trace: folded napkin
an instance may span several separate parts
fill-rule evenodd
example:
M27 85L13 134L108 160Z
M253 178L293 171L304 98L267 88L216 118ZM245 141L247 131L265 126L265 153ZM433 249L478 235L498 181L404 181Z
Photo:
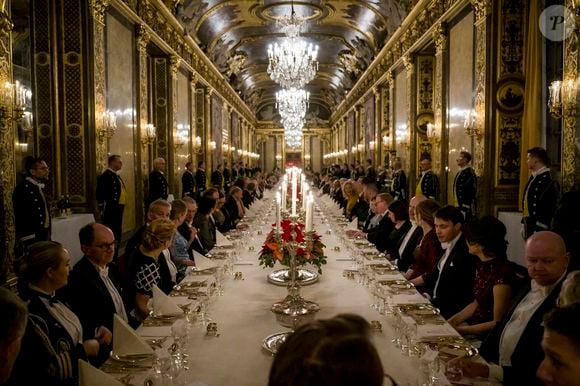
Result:
M215 268L219 266L213 261L207 258L201 254L194 250L193 249L193 253L195 262L196 271L200 271Z
M426 298L419 294L420 293L417 293L413 294L395 294L393 297L393 303L398 304L421 304L427 302Z
M216 231L216 246L221 247L230 246L234 246L232 245L234 244L221 233L222 232Z
M123 383L110 376L110 375L94 367L85 361L78 359L79 375L79 386L123 386Z
M166 316L183 315L183 311L176 303L172 298L168 296L155 285L154 284L152 288L153 292L153 312L155 316Z
M357 230L358 228L358 221L356 218L350 222L346 227L345 230Z
M150 346L124 321L115 314L114 316L113 337L113 353L118 356L122 356L154 354L154 352Z
M417 338L424 338L444 336L459 336L456 330L448 324L446 323L441 325L435 324L431 324L419 325L417 328Z
M388 271L380 275L375 275L375 279L376 281L395 280L406 280L402 274L398 271L394 270L396 271ZM424 298L424 303L427 302Z

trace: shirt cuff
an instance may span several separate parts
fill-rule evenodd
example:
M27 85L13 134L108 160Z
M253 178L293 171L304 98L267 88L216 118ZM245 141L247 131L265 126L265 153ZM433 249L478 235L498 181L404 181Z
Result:
M489 370L489 374L488 379L496 381L503 382L503 369L501 366L494 364L488 364Z

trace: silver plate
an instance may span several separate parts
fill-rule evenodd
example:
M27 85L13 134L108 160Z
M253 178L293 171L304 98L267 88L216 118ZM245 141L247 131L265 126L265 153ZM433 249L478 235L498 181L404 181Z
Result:
M277 333L270 335L264 339L262 343L262 347L267 351L273 355L276 354L281 344L283 344L287 338L292 332L283 332Z
M276 285L285 286L289 283L289 269L279 269L272 272L268 274L268 282ZM309 285L314 283L318 281L319 277L318 273L309 270L303 269L298 269L298 283L302 286Z

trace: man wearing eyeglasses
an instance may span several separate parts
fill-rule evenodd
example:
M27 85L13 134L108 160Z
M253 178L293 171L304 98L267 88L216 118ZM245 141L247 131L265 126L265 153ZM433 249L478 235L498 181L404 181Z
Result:
M40 158L31 157L26 160L25 168L27 175L25 179L15 187L12 198L14 211L15 221L16 244L15 248L16 256L20 258L26 247L38 241L50 241L51 218L48 204L49 200L45 195L43 191L49 175L49 168L46 162Z
M114 273L109 271L108 265L112 262L115 248L115 238L112 231L103 224L94 223L84 226L79 232L79 237L84 257L74 265L68 279L68 284L63 290L63 294L73 311L80 319L83 329L83 333L89 336L100 326L104 326L113 332L113 315L116 314L124 320L128 322L128 316L121 296L122 292Z

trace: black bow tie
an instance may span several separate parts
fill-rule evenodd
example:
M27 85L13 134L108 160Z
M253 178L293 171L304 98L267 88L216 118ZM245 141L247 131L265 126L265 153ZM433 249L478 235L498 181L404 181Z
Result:
M56 296L43 293L34 291L40 297L49 300L50 307L51 306L58 302L58 298L57 300Z

